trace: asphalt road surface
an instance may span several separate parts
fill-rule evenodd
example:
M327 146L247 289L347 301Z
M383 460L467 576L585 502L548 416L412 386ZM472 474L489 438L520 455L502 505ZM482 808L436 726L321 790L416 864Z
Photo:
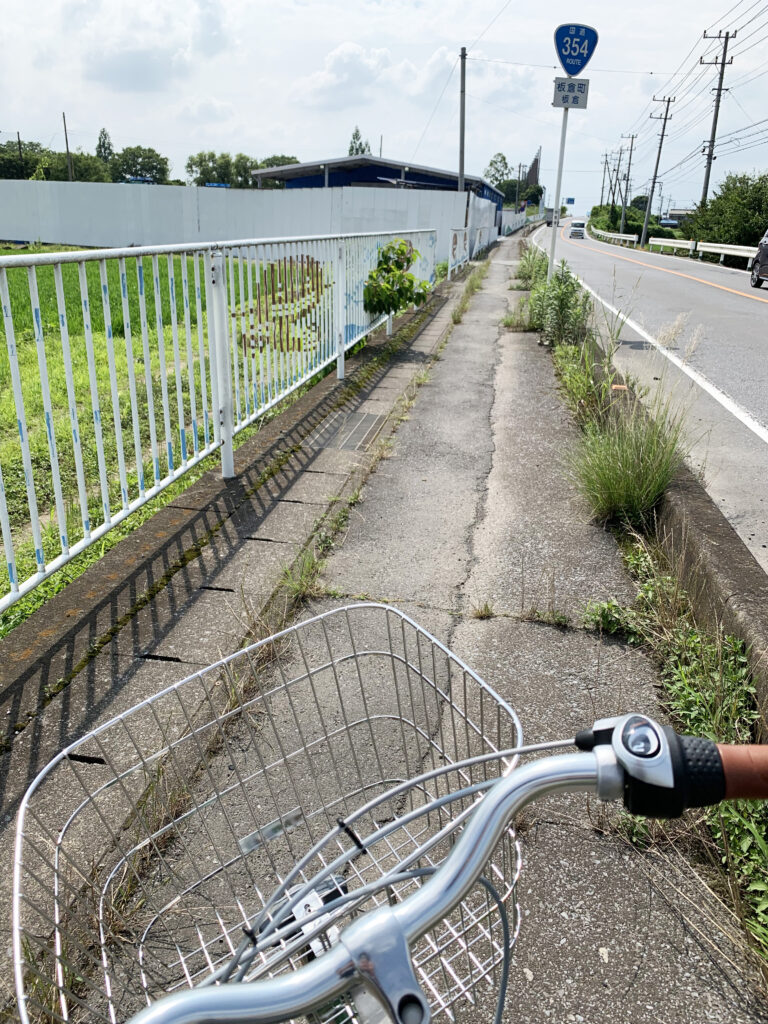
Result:
M560 228L555 260L564 259L596 297L597 318L612 332L619 312L623 320L614 364L623 372L631 374L653 393L660 387L684 413L690 466L701 473L706 488L763 568L768 572L768 289L752 289L748 273L678 256L641 252L591 239L569 239L567 224ZM549 254L551 229L542 226L532 237Z

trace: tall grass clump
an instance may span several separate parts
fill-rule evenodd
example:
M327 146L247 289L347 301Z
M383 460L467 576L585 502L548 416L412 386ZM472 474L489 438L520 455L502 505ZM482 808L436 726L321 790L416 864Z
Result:
M531 245L527 245L522 254L520 262L517 268L517 277L524 286L531 290L547 280L548 258L543 251Z
M644 531L652 528L654 512L665 490L670 484L682 462L683 423L681 417L671 407L668 401L659 400L647 411L637 398L630 398L616 407L601 421L591 420L586 423L581 436L568 455L568 462L576 487L599 522L615 522L630 528Z

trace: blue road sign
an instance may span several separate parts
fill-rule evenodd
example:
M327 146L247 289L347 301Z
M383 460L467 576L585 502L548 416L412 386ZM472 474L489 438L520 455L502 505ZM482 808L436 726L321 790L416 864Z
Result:
M597 45L598 35L595 29L582 25L566 24L558 27L555 31L555 45L559 60L566 74L570 76L576 76L586 67Z
M574 205L575 203L575 198L571 197L567 197L569 198L566 198L566 204L569 205Z

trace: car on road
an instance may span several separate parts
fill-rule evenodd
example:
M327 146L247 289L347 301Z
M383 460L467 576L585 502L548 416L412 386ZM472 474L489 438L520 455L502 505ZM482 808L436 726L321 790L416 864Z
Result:
M768 229L758 244L758 249L752 264L750 282L753 287L758 288L762 286L764 280L768 280Z
M570 238L585 238L585 233L586 225L585 221L579 220L575 220L571 223L569 235Z

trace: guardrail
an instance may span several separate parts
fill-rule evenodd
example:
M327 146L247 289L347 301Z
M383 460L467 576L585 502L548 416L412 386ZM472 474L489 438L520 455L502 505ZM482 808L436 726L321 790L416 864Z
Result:
M626 245L630 243L635 247L638 241L638 235L623 234L606 232L602 231L591 226L589 226L590 233L596 236L600 239L606 240L612 243L618 243Z
M649 250L652 250L654 246L658 246L660 252L664 252L664 248L679 249L685 249L689 250L690 254L694 254L696 247L696 242L693 240L683 240L652 237L648 239Z
M721 257L720 262L722 263L725 255L731 255L740 256L747 259L747 269L750 269L752 261L756 253L757 245L751 246L742 246L702 242L698 242L696 246L696 250L699 254L704 253L719 253Z
M0 614L219 448L223 477L234 476L233 437L334 361L340 378L344 377L344 353L386 318L372 318L363 308L363 286L382 245L396 237L408 238L421 255L412 269L418 278L434 281L435 230L252 240L0 257L0 332L6 339L0 350L0 528L5 554L5 570L0 569Z
M701 257L704 253L720 254L722 263L725 255L733 255L742 257L747 260L747 269L750 269L756 250L756 246L743 246L691 240L664 239L652 237L648 243L651 249L657 245L661 253L665 247L675 249L688 249L691 256Z

